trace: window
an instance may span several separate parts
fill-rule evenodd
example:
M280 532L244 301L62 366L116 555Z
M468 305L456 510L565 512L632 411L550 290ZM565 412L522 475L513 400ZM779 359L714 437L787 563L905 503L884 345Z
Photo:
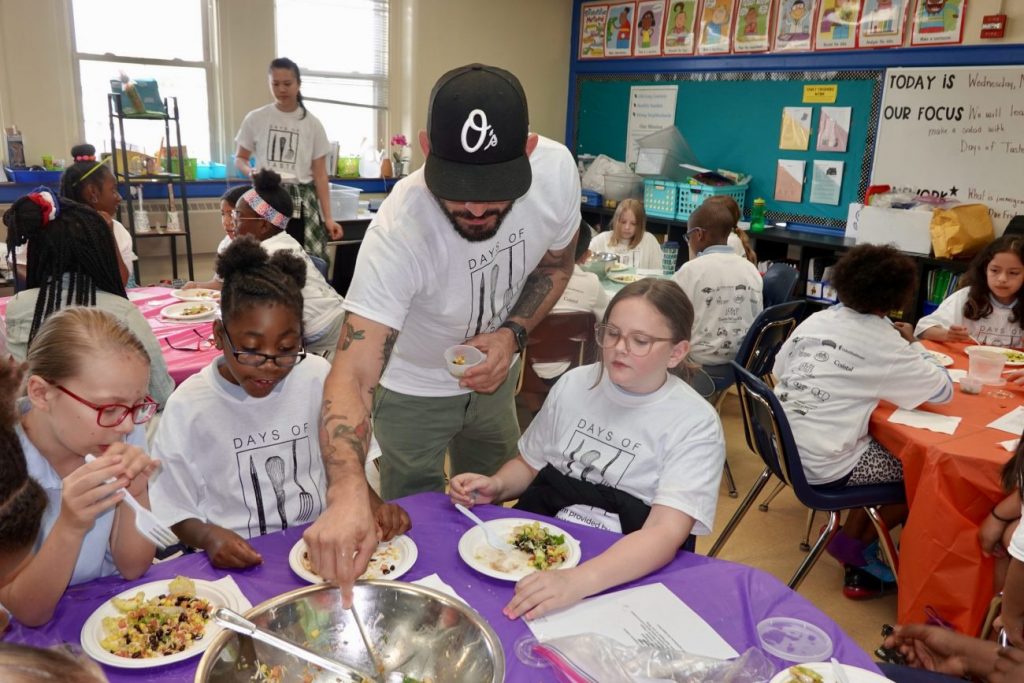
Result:
M275 0L275 14L277 55L290 58L298 64L302 74L302 92L305 99L333 100L363 106L354 106L307 101L308 108L323 123L329 140L339 142L342 154L358 152L364 140L379 149L386 149L388 60L388 0Z
M74 43L74 58L79 85L84 140L95 146L99 152L109 151L110 143L107 96L112 81L123 71L131 78L153 78L159 83L161 97L175 96L178 100L182 141L191 157L208 159L222 151L211 147L211 117L209 104L213 65L209 55L207 3L203 0L70 0ZM164 128L148 121L125 121L125 139L139 150L155 155L163 141Z

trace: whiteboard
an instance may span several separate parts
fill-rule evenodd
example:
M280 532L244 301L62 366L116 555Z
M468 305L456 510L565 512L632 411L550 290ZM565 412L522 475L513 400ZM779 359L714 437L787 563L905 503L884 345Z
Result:
M1024 66L980 67L891 68L886 71L871 184L888 184L896 190L916 194L931 194L968 203L983 203L989 207L997 235L1001 235L1011 217L1024 213Z

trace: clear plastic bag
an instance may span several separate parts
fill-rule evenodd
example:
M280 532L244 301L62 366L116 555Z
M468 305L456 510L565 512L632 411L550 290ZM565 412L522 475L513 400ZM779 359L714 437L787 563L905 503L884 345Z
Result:
M561 681L568 683L584 683L590 681L605 683L761 683L771 679L775 672L775 665L758 648L750 648L735 659L722 660L695 655L679 651L671 651L642 647L629 647L609 638L595 634L582 634L532 643L531 653L553 668Z

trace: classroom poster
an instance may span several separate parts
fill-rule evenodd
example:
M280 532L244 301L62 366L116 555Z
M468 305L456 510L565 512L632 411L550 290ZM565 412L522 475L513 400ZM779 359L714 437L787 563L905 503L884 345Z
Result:
M779 149L786 150L807 151L809 144L812 111L812 107L784 107L783 110L780 134Z
M898 47L903 45L906 25L907 8L911 0L864 0L864 4L861 17L859 47Z
M804 182L805 160L787 160L779 159L777 167L777 173L774 197L776 201L801 202Z
M807 51L811 49L811 25L817 6L817 0L779 0L776 10L775 32L773 44L773 51L777 52L800 51Z
M852 107L837 107L823 106L820 113L816 146L816 151L835 152L843 153L847 151L849 131L852 113Z
M861 6L860 0L821 0L816 26L815 41L815 50L853 49L857 44L857 32Z
M963 20L965 0L917 0L911 39L911 45L944 44L958 44L962 42Z
M638 139L675 125L676 108L678 92L678 85L657 85L655 86L634 86L630 88L629 108L626 135L626 163L636 164L639 150Z
M697 16L697 0L668 0L668 8L667 19L664 23L663 53L667 55L689 55L693 54L695 46L694 28Z
M637 4L637 26L633 52L634 56L661 56L661 38L663 31L663 25L665 5L665 0L645 0Z
M739 0L736 13L733 36L733 49L735 53L758 52L766 52L769 47L770 25L774 0Z
M809 201L813 203L826 204L835 206L839 204L841 192L844 162L835 160L814 160L812 170L812 180Z
M730 32L734 7L734 0L703 0L697 44L697 54L704 55L728 53L730 49Z
M608 5L604 3L588 3L581 5L579 59L603 58L605 54L604 32L607 21Z
M605 30L605 57L627 57L631 55L633 35L633 27L636 15L636 6L634 2L614 3L609 6Z

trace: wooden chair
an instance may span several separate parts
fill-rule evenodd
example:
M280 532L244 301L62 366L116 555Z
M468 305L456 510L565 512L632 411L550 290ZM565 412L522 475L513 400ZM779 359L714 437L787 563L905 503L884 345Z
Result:
M575 367L588 364L596 360L595 324L596 318L593 312L560 312L548 314L530 334L527 346L522 355L520 375L516 391L524 405L535 413L558 377L542 379L533 368L536 363L560 363L569 365L559 375Z

